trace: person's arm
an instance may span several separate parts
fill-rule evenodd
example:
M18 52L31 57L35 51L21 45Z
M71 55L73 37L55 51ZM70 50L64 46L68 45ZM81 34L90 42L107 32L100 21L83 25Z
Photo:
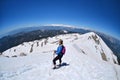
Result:
M57 55L61 53L62 47L63 46L59 46L57 49L56 53Z

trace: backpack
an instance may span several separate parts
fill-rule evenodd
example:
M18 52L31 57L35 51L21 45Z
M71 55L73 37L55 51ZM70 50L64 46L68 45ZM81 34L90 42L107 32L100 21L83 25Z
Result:
M62 46L62 52L60 52L64 55L66 51L66 50L65 46Z

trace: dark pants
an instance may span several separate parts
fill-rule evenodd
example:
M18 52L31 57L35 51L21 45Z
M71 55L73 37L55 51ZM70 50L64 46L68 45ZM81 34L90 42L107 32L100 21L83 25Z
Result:
M61 58L63 57L63 53L62 55L57 55L53 60L53 64L56 65L56 61L59 60L60 65L62 61Z

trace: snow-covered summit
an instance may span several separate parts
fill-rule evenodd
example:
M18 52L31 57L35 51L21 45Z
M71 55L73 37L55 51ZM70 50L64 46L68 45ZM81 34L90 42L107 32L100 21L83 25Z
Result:
M53 79L60 80L120 80L120 76L119 78L120 72L120 66L116 65L118 63L116 57L110 49L104 42L96 33L92 32L81 35L76 33L72 34L68 34L60 35L53 37L49 37L46 39L37 40L29 42L24 42L24 43L12 48L7 50L3 52L1 57L0 58L0 79L7 80L40 80L38 79L45 80L55 80ZM54 50L57 48L59 39L63 39L65 47L66 47L66 53L63 58L63 63L66 63L67 65L68 66L64 66L57 70L52 70L51 68L53 67L52 62L52 60L54 56L52 55ZM10 58L3 57L6 56ZM20 57L23 56L25 57Z
M115 56L111 50L105 43L102 39L102 38L99 37L96 33L92 32L88 33L85 34L80 36L80 38L74 42L74 46L75 44L78 48L79 46L79 49L83 49L81 50L85 52L84 53L92 57L93 58L97 59L95 60L99 59L107 61L113 63L118 63L117 60L116 56ZM76 44L77 43L79 44Z
M85 54L91 56L93 58L94 58L107 61L113 63L118 63L116 58L113 53L110 49L98 35L93 32L89 32L91 33L87 33L82 35L75 33L77 34L69 34L56 36L52 38L50 38L39 40L34 41L30 42L26 42L22 44L7 50L4 52L3 53L4 56L12 57L13 56L18 56L22 54L26 54L45 51L46 49L47 52L47 48L48 46L52 46L56 45L58 39L63 39L64 41L64 43L65 45L70 44L78 50L80 51L80 50ZM56 49L54 48L52 49L50 50L52 50ZM48 51L50 51L49 49L48 47ZM43 49L45 48L45 50Z

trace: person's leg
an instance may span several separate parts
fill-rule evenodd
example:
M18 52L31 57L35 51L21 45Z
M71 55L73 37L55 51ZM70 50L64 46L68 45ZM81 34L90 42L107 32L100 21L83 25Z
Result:
M62 61L60 57L59 62L59 64L60 66Z
M61 65L62 61L62 56L64 55L60 55L59 58L59 65Z
M59 58L59 56L56 56L53 60L54 68L56 66L56 62Z

